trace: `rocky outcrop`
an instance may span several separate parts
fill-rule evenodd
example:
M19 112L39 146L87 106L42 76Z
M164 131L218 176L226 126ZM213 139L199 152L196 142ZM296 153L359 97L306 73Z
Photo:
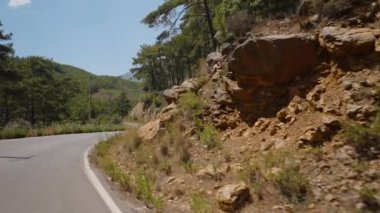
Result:
M316 39L310 34L293 34L289 35L277 35L261 37L256 37L250 38L234 50L230 57L229 68L234 74L239 84L246 87L269 86L287 82L294 79L297 76L313 68L318 63L318 45Z
M206 59L206 61L209 66L210 67L211 67L217 63L221 61L222 61L223 57L223 55L219 52L213 52L209 54L208 55Z
M179 86L173 86L172 88L168 89L163 92L163 95L166 101L169 103L177 102L181 95L185 93L190 91L195 92L201 87L200 83L198 79L190 79L186 81L185 81Z
M153 108L150 104L143 102L139 102L139 103L135 105L135 107L131 110L130 117L135 120L148 120L156 114L154 109Z
M364 54L368 54L374 52L375 50L376 37L375 36L371 29L366 28L350 29L334 27L326 27L321 30L319 37L319 41L321 46L327 50L331 55L336 56L340 56L340 57L353 55Z
M177 107L173 102L172 104L164 108L161 112L157 117L157 118L149 122L138 129L137 133L139 138L143 141L150 141L156 137L160 130L164 127L167 122L170 122L177 113L178 112Z
M236 184L232 184L226 185L219 189L216 193L216 199L221 209L227 212L233 212L238 209L236 208L242 207L245 202L249 199L250 195L248 186L244 183L240 183Z

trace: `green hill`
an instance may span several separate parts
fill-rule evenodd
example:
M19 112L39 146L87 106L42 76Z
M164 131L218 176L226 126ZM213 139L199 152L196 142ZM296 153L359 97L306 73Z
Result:
M97 76L85 70L70 65L58 64L57 65L61 71L60 74L63 77L69 77L73 79L79 83L81 91L87 95L90 81L91 79L91 92L94 97L103 99L111 98L111 99L119 95L123 91L127 92L127 96L133 106L138 100L142 92L142 87L141 83L135 81L123 79L122 77L108 76Z

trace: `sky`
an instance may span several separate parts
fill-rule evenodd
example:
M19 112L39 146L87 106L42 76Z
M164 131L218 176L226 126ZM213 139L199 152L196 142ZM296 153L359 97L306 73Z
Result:
M144 16L161 4L164 0L0 0L0 20L5 31L13 33L12 42L17 55L22 57L32 55L43 56L54 60L60 63L76 66L99 75L110 75L117 76L127 73L132 66L132 59L138 51L141 44L152 44L160 31L140 23Z

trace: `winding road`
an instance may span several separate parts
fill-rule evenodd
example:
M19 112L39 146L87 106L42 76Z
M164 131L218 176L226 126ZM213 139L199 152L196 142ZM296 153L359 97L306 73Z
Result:
M0 213L99 213L136 212L129 206L117 199L107 187L103 187L103 194L98 189L104 185L99 182L95 175L91 178L91 174L96 174L88 167L86 152L90 149L89 148L101 140L110 136L115 133L92 133L88 134L79 134L30 138L11 140L0 140ZM98 184L94 184L94 176L96 180ZM115 205L110 207L110 202Z

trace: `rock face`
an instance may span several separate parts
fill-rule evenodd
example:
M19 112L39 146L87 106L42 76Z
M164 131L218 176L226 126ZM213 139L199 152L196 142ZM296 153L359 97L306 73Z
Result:
M334 56L345 56L371 53L375 51L376 38L371 29L366 28L350 29L341 28L333 27L326 27L321 30L319 37L319 41L321 46L327 50L328 52Z
M251 38L236 48L231 55L229 66L229 69L234 73L237 80L242 87L255 86L268 86L287 82L299 75L306 72L314 67L318 61L317 47L318 47L316 39L311 34L292 34L290 35L277 35Z
M220 208L225 211L228 212L232 212L243 206L243 205L249 198L249 189L245 183L239 183L237 184L232 184L226 185L218 190L216 194L216 198Z
M170 89L165 90L163 93L163 95L165 99L168 103L172 103L177 101L181 95L189 91L193 91L193 92L197 91L200 87L201 86L197 79L190 79L186 81L185 81L179 86L174 86Z
M150 141L155 138L158 133L159 133L160 129L164 127L166 123L172 120L172 119L177 113L178 112L177 107L173 102L172 104L164 108L158 116L157 118L149 122L143 126L138 129L137 133L139 137L142 141Z
M219 52L215 52L208 54L206 61L207 63L210 67L212 66L223 59L223 57L221 53Z
M148 104L143 102L139 102L132 110L130 114L131 117L136 120L140 120L149 119L153 116L155 115L155 113L152 106Z
M162 123L160 119L156 119L156 120L150 122L146 124L138 129L138 136L144 141L149 141L153 139L158 133Z

